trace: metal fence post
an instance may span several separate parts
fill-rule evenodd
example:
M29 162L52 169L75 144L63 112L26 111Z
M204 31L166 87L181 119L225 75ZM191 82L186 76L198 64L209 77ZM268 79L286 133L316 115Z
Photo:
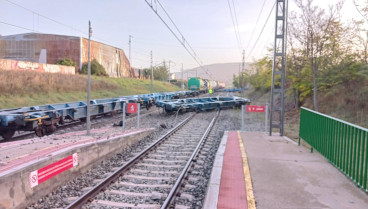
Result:
M137 120L137 128L140 128L140 103L138 103L138 107Z
M241 130L244 131L244 105L242 105L241 108L242 113L240 114L242 115L241 120L242 120L241 123Z
M268 103L266 103L265 108L265 131L267 134L268 126L267 128L268 120Z
M126 104L124 101L123 106L123 115L122 124L122 128L126 127L125 126L125 122L126 110Z

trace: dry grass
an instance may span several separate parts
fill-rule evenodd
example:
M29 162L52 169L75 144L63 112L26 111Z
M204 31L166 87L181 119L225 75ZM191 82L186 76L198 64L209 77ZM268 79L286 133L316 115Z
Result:
M352 82L347 84L334 86L334 88L328 89L322 92L319 92L319 111L323 113L354 124L367 128L368 126L368 83L354 83ZM294 140L297 141L299 133L299 129L300 111L294 107L291 96L287 95L285 99L286 108L284 129L285 135ZM254 99L252 103L257 104L265 104L269 99L270 94L259 91L250 90L245 95ZM312 97L308 97L302 106L313 109L313 104Z
M368 82L356 83L352 82L350 83L336 86L323 92L319 92L319 111L323 113L351 123L365 127L368 127ZM313 109L313 102L312 98L308 98L303 106Z
M81 91L82 89L86 89L87 84L87 80L86 76L78 75L55 74L53 73L42 73L30 71L0 71L0 94L5 95L27 94L31 93L54 92L64 92ZM92 78L91 86L92 90L99 90L116 89L120 86L113 84L93 79Z
M83 75L69 75L61 74L43 73L28 71L4 71L0 70L0 100L0 109L48 104L86 100L87 77ZM150 80L143 80L123 78L93 77L91 78L92 99L108 98L128 95L150 93ZM180 88L176 86L163 82L158 81L154 81L154 92L178 91Z

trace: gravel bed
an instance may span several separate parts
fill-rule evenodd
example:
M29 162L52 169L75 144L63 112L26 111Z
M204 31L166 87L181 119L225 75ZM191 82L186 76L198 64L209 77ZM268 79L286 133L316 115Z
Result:
M130 169L138 169L146 172L146 174L152 174L150 176L139 174L136 176L128 171L125 175L119 178L119 182L109 186L109 191L98 194L95 201L85 206L87 208L101 208L99 201L107 201L116 202L125 205L120 207L130 207L127 205L161 205L180 173L185 165L185 161L187 161L191 155L195 147L215 114L214 110L213 112L205 112L197 115L178 131L172 135L155 150L150 153L141 161L135 165ZM173 162L173 157L177 157L181 155L180 161L174 165L171 165L164 163L169 160ZM116 194L111 194L111 190L118 191L131 192L133 193L128 195ZM191 151L183 153L180 152L184 146L192 147ZM157 159L157 155L165 156L164 162L160 162ZM167 177L166 172L176 173L175 177ZM160 198L156 198L153 193L159 194ZM152 163L146 163L143 161L148 161L152 159ZM141 197L140 193L147 194ZM185 159L183 164L183 159Z
M138 153L169 130L166 128L162 128L159 124L166 124L175 125L191 115L189 114L177 115L176 121L174 120L176 116L171 116L164 114L152 114L154 113L146 115L145 120L141 120L141 127L150 127L154 126L156 128L154 132L131 146L127 147L118 154L115 155L108 160L104 161L88 171L84 174L77 177L50 194L40 199L35 203L27 207L28 209L49 208L61 208L65 207L72 202L73 198L80 196L87 191L86 188L92 187L97 184L96 179L102 178L103 175L112 172L114 168L119 167ZM130 122L134 125L134 120ZM126 129L129 129L129 125L127 125ZM128 120L126 124L129 124Z
M192 113L188 113L181 115L174 114L169 116L165 113L147 113L144 120L141 120L141 127L152 127L152 124L156 129L154 133L131 146L126 148L120 153L103 162L84 174L72 180L47 196L42 198L27 208L31 209L42 208L61 208L65 207L74 200L74 198L80 196L90 188L98 183L98 178L105 177L118 167L122 165L168 130L179 122L188 117ZM230 109L226 110L222 110L218 119L204 147L201 155L199 156L182 192L182 196L176 200L176 204L186 206L189 208L202 208L204 201L215 155L224 131L229 130L239 130L241 122L240 115L241 111L237 109ZM138 188L119 184L110 186L109 190L123 190L129 192L152 193L156 193L155 198L151 198L144 197L140 200L133 201L128 199L122 198L122 195L103 193L98 196L97 199L105 199L111 201L125 201L137 204L158 204L163 201L165 197L159 196L169 192L171 188L148 188L136 189ZM245 131L264 131L264 118L256 114L248 114L245 119ZM127 172L127 175L144 175L148 177L157 177L161 169L158 167L146 166L142 165ZM167 171L163 177L168 178L174 178L161 183L171 183L176 180L176 176L180 173L181 169L172 168L169 173ZM132 129L136 123L136 118L131 118L126 121L125 129ZM134 183L145 184L150 185L159 183L157 180L134 180ZM158 160L167 160L167 157L161 156L163 149L151 158ZM114 207L91 204L87 208L112 208ZM201 118L209 123L211 117L206 118L205 115L210 115L210 112L204 112L199 114L204 116ZM176 160L183 161L183 157L177 156L174 153L170 159L174 162ZM148 173L143 171L148 168L153 171ZM168 144L167 148L176 144ZM164 165L172 165L173 163L161 164ZM174 163L176 166L183 163ZM124 183L124 178L119 181ZM152 163L142 161L146 164Z

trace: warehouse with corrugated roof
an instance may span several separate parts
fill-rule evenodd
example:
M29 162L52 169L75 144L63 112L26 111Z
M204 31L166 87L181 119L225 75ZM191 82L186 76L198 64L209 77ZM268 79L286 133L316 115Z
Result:
M8 59L20 61L37 62L47 64L55 64L58 60L66 58L73 60L76 64L76 74L81 69L83 64L88 62L88 39L81 37L50 34L32 33L26 33L24 34L20 34L4 36L1 36L0 47L0 59ZM135 77L134 71L131 69L129 61L122 49L99 42L95 41L91 41L91 60L96 59L105 69L107 74L111 77Z

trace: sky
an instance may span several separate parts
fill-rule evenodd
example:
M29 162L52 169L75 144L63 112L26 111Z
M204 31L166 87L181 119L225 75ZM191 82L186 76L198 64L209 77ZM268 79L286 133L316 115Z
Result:
M129 57L129 35L133 36L132 43L131 62L134 67L144 68L150 66L150 54L152 50L154 66L160 64L164 60L171 61L171 72L180 71L182 64L185 70L198 67L197 63L181 45L144 0L60 0L0 0L0 35L7 35L32 32L78 36L86 37L88 33L88 21L91 21L93 32L92 39L101 42L123 49ZM202 65L218 63L241 62L242 58L242 49L244 49L246 61L250 62L260 58L269 53L267 49L273 46L275 16L272 7L276 0L159 0L165 9L200 59ZM342 12L343 19L360 18L351 0L345 0ZM235 24L238 25L241 47L238 43L229 7L229 1L231 7L235 6L236 15ZM339 0L331 0L321 1L315 0L315 5L326 7L337 2ZM296 11L294 0L289 0L289 11ZM158 12L166 22L170 23L169 19L165 16L163 11L159 9ZM266 25L266 20L271 12L270 17ZM259 36L263 27L263 34ZM16 6L10 2L20 5ZM18 27L8 25L9 23ZM364 2L366 0L356 0ZM52 21L47 18L57 21Z

